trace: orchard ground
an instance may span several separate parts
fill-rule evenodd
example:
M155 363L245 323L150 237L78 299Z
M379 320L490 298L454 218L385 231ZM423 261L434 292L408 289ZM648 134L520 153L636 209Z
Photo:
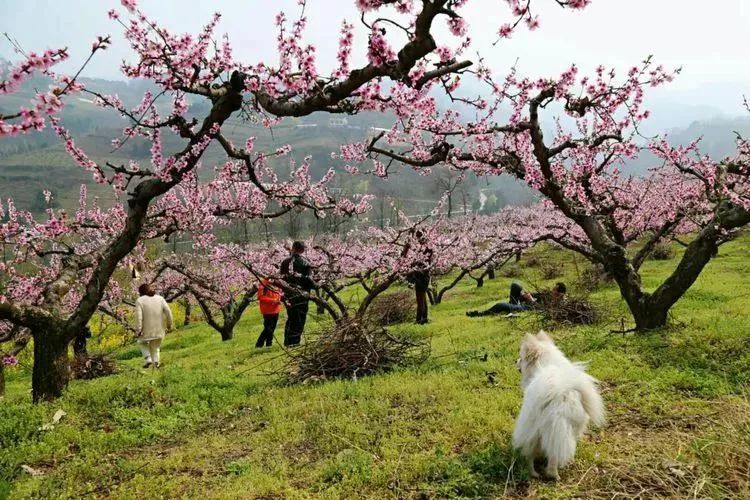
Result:
M442 304L432 308L429 326L396 325L395 332L431 338L432 356L425 364L355 381L334 381L286 387L271 373L281 365L281 347L259 352L252 347L262 326L254 306L235 330L235 340L225 343L202 322L169 334L163 347L164 368L144 371L135 344L114 351L121 373L92 381L74 381L61 401L33 406L29 398L30 376L25 369L10 371L7 395L0 405L0 497L233 498L413 498L526 496L532 498L696 497L701 498L750 497L750 256L750 234L725 245L673 311L670 328L645 335L611 333L628 314L613 282L596 289L590 297L606 311L606 319L592 326L547 325L562 349L574 360L590 360L590 372L601 380L610 425L583 438L575 461L558 484L530 480L526 466L512 450L511 433L522 400L515 363L521 336L540 327L537 316L529 313L519 318L467 318L463 313L506 298L511 280L544 286L563 279L575 292L577 275L588 265L565 250L533 250L534 259L559 262L565 276L545 281L527 257L478 289L469 280L447 294ZM646 287L660 283L676 261L648 261L642 270ZM60 408L67 414L52 428L42 430ZM316 317L311 313L310 328L316 327Z

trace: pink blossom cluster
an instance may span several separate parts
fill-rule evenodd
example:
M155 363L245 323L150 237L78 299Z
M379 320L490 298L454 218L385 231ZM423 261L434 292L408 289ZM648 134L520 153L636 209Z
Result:
M17 92L23 83L38 73L50 79L49 90L45 92L35 91L29 107L22 107L16 112L0 114L0 138L4 136L15 136L33 131L39 131L45 128L46 120L59 114L63 107L62 96L69 94L79 92L84 88L74 77L56 75L52 71L53 66L69 58L67 48L53 50L49 49L40 54L33 52L26 54L23 61L11 68L8 74L3 76L0 82L0 96ZM97 51L104 50L109 46L110 40L109 36L98 36L92 45L90 60Z
M36 220L30 212L18 210L12 200L0 207L0 219L4 220L0 225L0 240L8 245L9 258L0 264L0 301L11 300L15 303L37 305L44 299L45 292L61 275L72 259L78 262L80 280L76 280L76 286L83 286L86 274L106 246L123 227L125 215L121 205L105 210L100 208L97 201L89 202L85 186L81 186L80 206L72 217L64 210L47 209L45 220ZM65 302L71 307L76 306L75 289L67 291Z
M0 81L0 95L5 94L10 94L18 90L24 80L31 78L36 71L43 74L48 74L51 67L56 64L67 59L68 55L67 49L49 49L40 54L31 51L23 61L11 69L8 75L3 76L4 79Z
M12 355L4 355L1 361L3 365L12 367L17 366L18 366L19 363L17 357Z
M48 92L40 92L35 94L30 107L21 107L16 113L7 115L0 114L0 137L20 135L34 130L39 131L44 129L47 118L59 113L63 106L60 96L65 92L78 90L78 85L73 87L52 85ZM50 71L50 67L68 58L66 49L56 50L46 50L42 56L31 52L24 61L11 70L7 80L0 81L0 95L13 93L18 90L23 81L29 78L37 71L45 75L53 76ZM59 84L64 84L66 80L61 80Z

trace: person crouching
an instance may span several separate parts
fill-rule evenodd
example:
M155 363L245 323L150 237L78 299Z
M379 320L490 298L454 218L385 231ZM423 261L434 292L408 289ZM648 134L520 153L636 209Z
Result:
M282 294L280 290L272 285L268 279L263 278L260 283L257 291L260 310L263 317L264 327L255 345L256 348L267 347L271 347L274 339L274 334L278 321L279 315L281 311L281 302Z
M160 347L167 330L171 331L173 327L173 317L169 306L163 297L156 294L148 284L141 284L139 288L139 297L135 303L137 340L145 361L143 367L148 368L153 364L156 368L160 368Z

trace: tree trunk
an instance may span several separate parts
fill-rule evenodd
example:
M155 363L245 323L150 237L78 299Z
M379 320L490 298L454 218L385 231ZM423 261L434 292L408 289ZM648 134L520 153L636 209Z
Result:
M184 303L184 321L183 326L188 326L191 322L191 303L189 300L185 300Z
M356 317L360 318L364 317L366 311L372 303L380 294L384 292L397 280L397 276L391 275L376 285L373 286L358 308Z
M482 288L484 284L484 279L483 277L479 277L476 281L476 284L477 288Z
M664 327L667 323L669 308L662 308L656 305L648 305L644 304L643 306L630 309L636 324L636 329L640 331L646 331Z
M640 276L627 259L624 248L619 246L611 248L604 265L605 271L612 275L618 285L620 292L628 307L635 322L637 330L652 330L666 325L669 310L674 303L662 300L655 294L646 293L642 289Z
M322 302L316 301L315 300L316 308L316 314L319 315L325 314L326 310ZM317 297L322 300L325 300L320 292L322 291L318 288L315 292L316 297Z
M62 396L63 391L67 385L69 378L68 344L62 332L53 332L48 328L41 331L32 332L34 340L34 361L32 375L32 396L34 403L53 400Z
M233 339L233 324L232 327L225 327L219 330L219 332L221 336L222 341L228 341Z
M493 266L489 266L487 270L487 278L491 280L495 279L496 275L495 274L495 267Z

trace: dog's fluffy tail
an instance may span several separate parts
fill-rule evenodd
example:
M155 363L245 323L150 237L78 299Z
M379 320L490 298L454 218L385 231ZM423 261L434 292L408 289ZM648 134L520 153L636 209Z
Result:
M603 427L606 423L606 416L603 401L597 389L597 381L591 377L589 383L583 384L578 388L578 390L581 396L581 402L585 411L589 417L591 424L597 427Z
M575 455L579 434L586 420L585 409L582 403L582 396L580 392L573 390L556 397L548 402L542 414L544 420L543 424L544 428L541 434L541 448L551 464L562 467L570 463Z
M595 379L589 377L589 380L583 380L584 383L579 383L576 388L549 401L543 412L546 421L543 425L547 428L541 433L541 446L551 461L558 466L565 466L572 460L576 452L577 440L581 432L585 430L586 421L596 426L603 426L605 422L605 414L603 402L597 390Z

